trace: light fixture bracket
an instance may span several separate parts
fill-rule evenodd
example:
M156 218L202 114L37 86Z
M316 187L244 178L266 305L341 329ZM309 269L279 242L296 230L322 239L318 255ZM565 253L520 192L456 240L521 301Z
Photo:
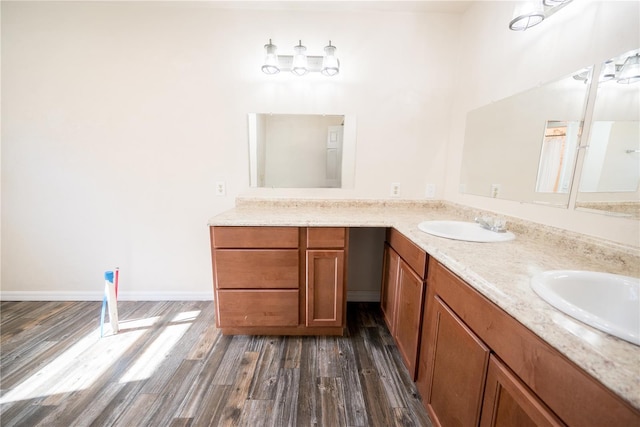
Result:
M308 72L321 72L323 60L323 56L313 56L307 55L307 64ZM293 55L278 55L278 60L279 68L281 72L288 72L292 71L293 61Z

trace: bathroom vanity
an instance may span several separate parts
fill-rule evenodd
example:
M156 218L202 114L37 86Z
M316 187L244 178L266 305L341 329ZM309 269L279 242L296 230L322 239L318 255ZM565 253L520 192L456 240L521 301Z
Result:
M640 416L636 408L631 408L561 354L480 294L434 259L430 259L427 300L424 316L417 385L432 420L442 425L518 426L537 425L559 426L564 425L586 426L621 425L637 425Z
M510 426L515 425L640 425L640 377L637 372L640 348L575 321L541 301L529 287L529 278L538 271L559 268L602 270L629 275L637 274L637 251L585 241L558 230L515 223L509 227L517 236L515 241L488 244L456 241L430 236L418 230L417 224L426 219L469 219L475 216L463 208L438 202L409 204L349 202L243 204L210 220L217 322L224 334L342 334L344 326L346 299L346 266L349 227L383 227L387 230L380 300L384 317L410 375L415 379L424 404L436 425ZM569 249L561 244L575 237Z
M225 334L286 335L342 335L345 324L346 278L345 264L348 244L347 228L341 227L227 227L214 226L210 227L217 327Z

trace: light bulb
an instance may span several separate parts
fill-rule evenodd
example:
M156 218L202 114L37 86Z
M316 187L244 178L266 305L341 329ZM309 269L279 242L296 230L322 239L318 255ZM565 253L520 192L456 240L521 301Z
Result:
M268 44L264 46L266 53L264 63L262 66L262 71L267 74L275 74L280 71L278 62L277 51L277 46L272 44L270 39Z
M569 1L571 0L543 0L544 5L550 7L554 7Z
M298 76L302 76L308 72L307 65L306 47L302 45L300 40L298 45L294 47L294 53L292 69L291 71Z
M516 31L523 31L542 22L545 18L543 3L539 0L526 0L528 1L523 1L516 5L514 12L512 21L508 24L510 29Z
M331 41L329 41L329 45L324 48L325 55L324 56L322 66L321 73L327 76L333 76L339 73L339 61L335 55L336 47L331 45Z

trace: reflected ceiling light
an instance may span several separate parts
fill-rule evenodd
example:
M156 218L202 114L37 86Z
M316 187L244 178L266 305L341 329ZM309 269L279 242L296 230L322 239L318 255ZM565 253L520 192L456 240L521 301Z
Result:
M617 78L617 83L626 84L630 84L635 83L640 81L640 54L636 54L628 57L620 69L619 74Z
M526 0L524 1L520 1L515 7L513 17L509 24L509 29L516 31L523 31L538 24L570 3L573 0Z
M290 71L294 74L300 76L304 75L310 72L320 72L324 75L329 76L333 76L339 74L340 63L336 55L336 48L329 40L329 45L324 48L324 56L312 56L306 54L306 47L302 45L301 41L294 47L294 55L277 55L276 45L272 45L271 38L265 46L265 58L262 67L262 71L266 74L275 74L281 71Z
M577 73L573 75L573 79L579 81L583 82L584 84L588 83L591 77L591 68L587 68L582 70L581 70Z
M601 73L601 77L599 81L602 82L608 81L614 79L616 75L616 65L614 61L613 60L609 60L604 63L603 68Z

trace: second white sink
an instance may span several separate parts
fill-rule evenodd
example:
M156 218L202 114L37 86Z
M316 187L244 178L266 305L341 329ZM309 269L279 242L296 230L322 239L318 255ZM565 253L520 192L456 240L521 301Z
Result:
M500 242L512 240L516 237L510 232L497 232L485 229L475 222L470 222L446 220L434 220L432 221L423 221L417 225L420 230L429 234L450 239L467 241L472 242Z
M556 308L573 317L591 326L640 346L640 279L626 276L598 272L567 270L553 270L540 273L531 278L531 288L543 299Z

